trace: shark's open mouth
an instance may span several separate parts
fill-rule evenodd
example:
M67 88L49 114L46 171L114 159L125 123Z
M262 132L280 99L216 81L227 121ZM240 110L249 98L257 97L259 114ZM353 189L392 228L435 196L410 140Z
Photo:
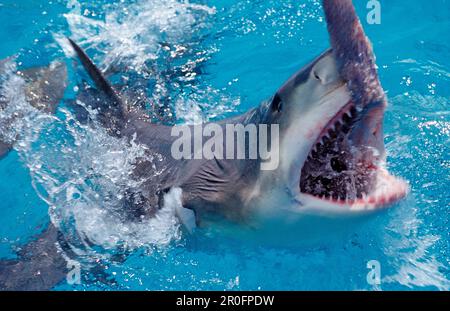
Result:
M314 198L334 204L339 204L368 209L376 208L388 205L404 197L407 191L407 186L405 182L392 176L382 167L383 157L376 148L360 145L352 141L350 134L358 124L362 123L361 113L357 111L356 106L350 101L325 126L311 150L301 170L300 187L300 192Z
M408 188L405 182L390 175L384 167L385 159L382 125L384 109L388 103L379 79L372 47L357 16L351 0L324 0L323 4L332 50L340 77L345 83L351 99L326 125L318 137L302 167L299 186L302 199L316 206L333 208L343 206L353 210L373 209L389 205L405 196Z

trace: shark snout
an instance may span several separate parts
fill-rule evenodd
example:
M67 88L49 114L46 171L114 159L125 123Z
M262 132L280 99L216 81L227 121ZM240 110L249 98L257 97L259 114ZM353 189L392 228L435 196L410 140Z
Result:
M297 121L302 119L306 112L316 113L317 107L323 103L325 99L339 88L345 85L345 80L340 76L334 52L330 49L320 55L309 64L297 72L277 90L275 98L283 103L283 112L286 117L282 122L288 123Z

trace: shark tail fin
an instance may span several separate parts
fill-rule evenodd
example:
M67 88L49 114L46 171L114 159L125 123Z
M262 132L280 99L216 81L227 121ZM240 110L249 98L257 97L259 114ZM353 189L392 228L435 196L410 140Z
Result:
M101 71L93 62L82 48L76 43L72 39L68 38L69 42L87 73L94 83L96 88L106 96L107 103L98 107L102 116L102 120L101 121L104 126L114 134L118 133L125 119L126 113L126 105L118 93L105 77Z

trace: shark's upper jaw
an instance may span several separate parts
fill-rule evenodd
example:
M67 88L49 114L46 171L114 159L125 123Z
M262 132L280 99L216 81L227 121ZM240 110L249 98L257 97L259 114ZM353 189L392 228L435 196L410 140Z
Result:
M323 4L333 55L340 78L344 81L350 98L347 103L335 99L335 105L340 105L339 111L317 134L308 155L301 168L299 184L299 199L303 204L318 208L348 210L369 210L387 206L405 196L408 188L406 183L392 176L383 168L385 160L382 126L384 110L387 104L387 100L379 79L372 47L357 16L351 0L323 0Z
M399 200L405 196L408 188L405 182L392 176L383 168L384 156L383 143L375 140L383 138L380 132L370 140L364 137L371 134L373 126L377 127L377 124L370 124L373 119L377 119L376 123L381 121L379 114L383 112L383 108L377 107L370 109L363 109L350 100L327 124L320 132L301 169L299 186L301 201L308 201L309 205L334 209L339 211L352 210L358 211L363 210L372 210L385 207Z

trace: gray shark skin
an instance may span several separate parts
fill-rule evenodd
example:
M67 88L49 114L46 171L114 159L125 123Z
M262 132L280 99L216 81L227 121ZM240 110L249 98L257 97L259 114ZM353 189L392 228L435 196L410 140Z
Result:
M106 79L80 47L69 39L79 59L105 100L100 112L100 122L112 136L126 137L146 146L149 152L164 155L162 166L168 168L161 174L152 177L139 189L129 189L129 196L124 199L124 212L136 221L144 217L152 217L161 206L164 196L173 189L181 189L181 200L183 208L195 215L195 224L199 226L207 219L223 219L243 225L259 226L269 219L278 218L282 220L286 214L297 217L310 214L331 217L365 214L388 207L406 195L407 187L404 182L390 175L382 166L385 159L382 126L383 113L387 102L376 72L374 55L350 0L324 0L323 4L332 48L326 51L294 75L268 100L245 114L218 122L222 128L227 124L256 124L279 125L280 131L279 153L280 165L273 171L261 171L260 166L262 159L246 160L175 160L171 155L171 147L177 137L171 136L171 127L154 123L138 108L129 106L124 98ZM30 254L20 254L19 260L0 262L0 289L41 290L50 289L63 280L66 267L57 248L64 238L58 238L57 229L51 225L41 237L29 244ZM148 177L152 163L143 161L135 166L133 177L139 179ZM180 220L185 224L190 221L180 216ZM39 251L47 255L38 257Z

